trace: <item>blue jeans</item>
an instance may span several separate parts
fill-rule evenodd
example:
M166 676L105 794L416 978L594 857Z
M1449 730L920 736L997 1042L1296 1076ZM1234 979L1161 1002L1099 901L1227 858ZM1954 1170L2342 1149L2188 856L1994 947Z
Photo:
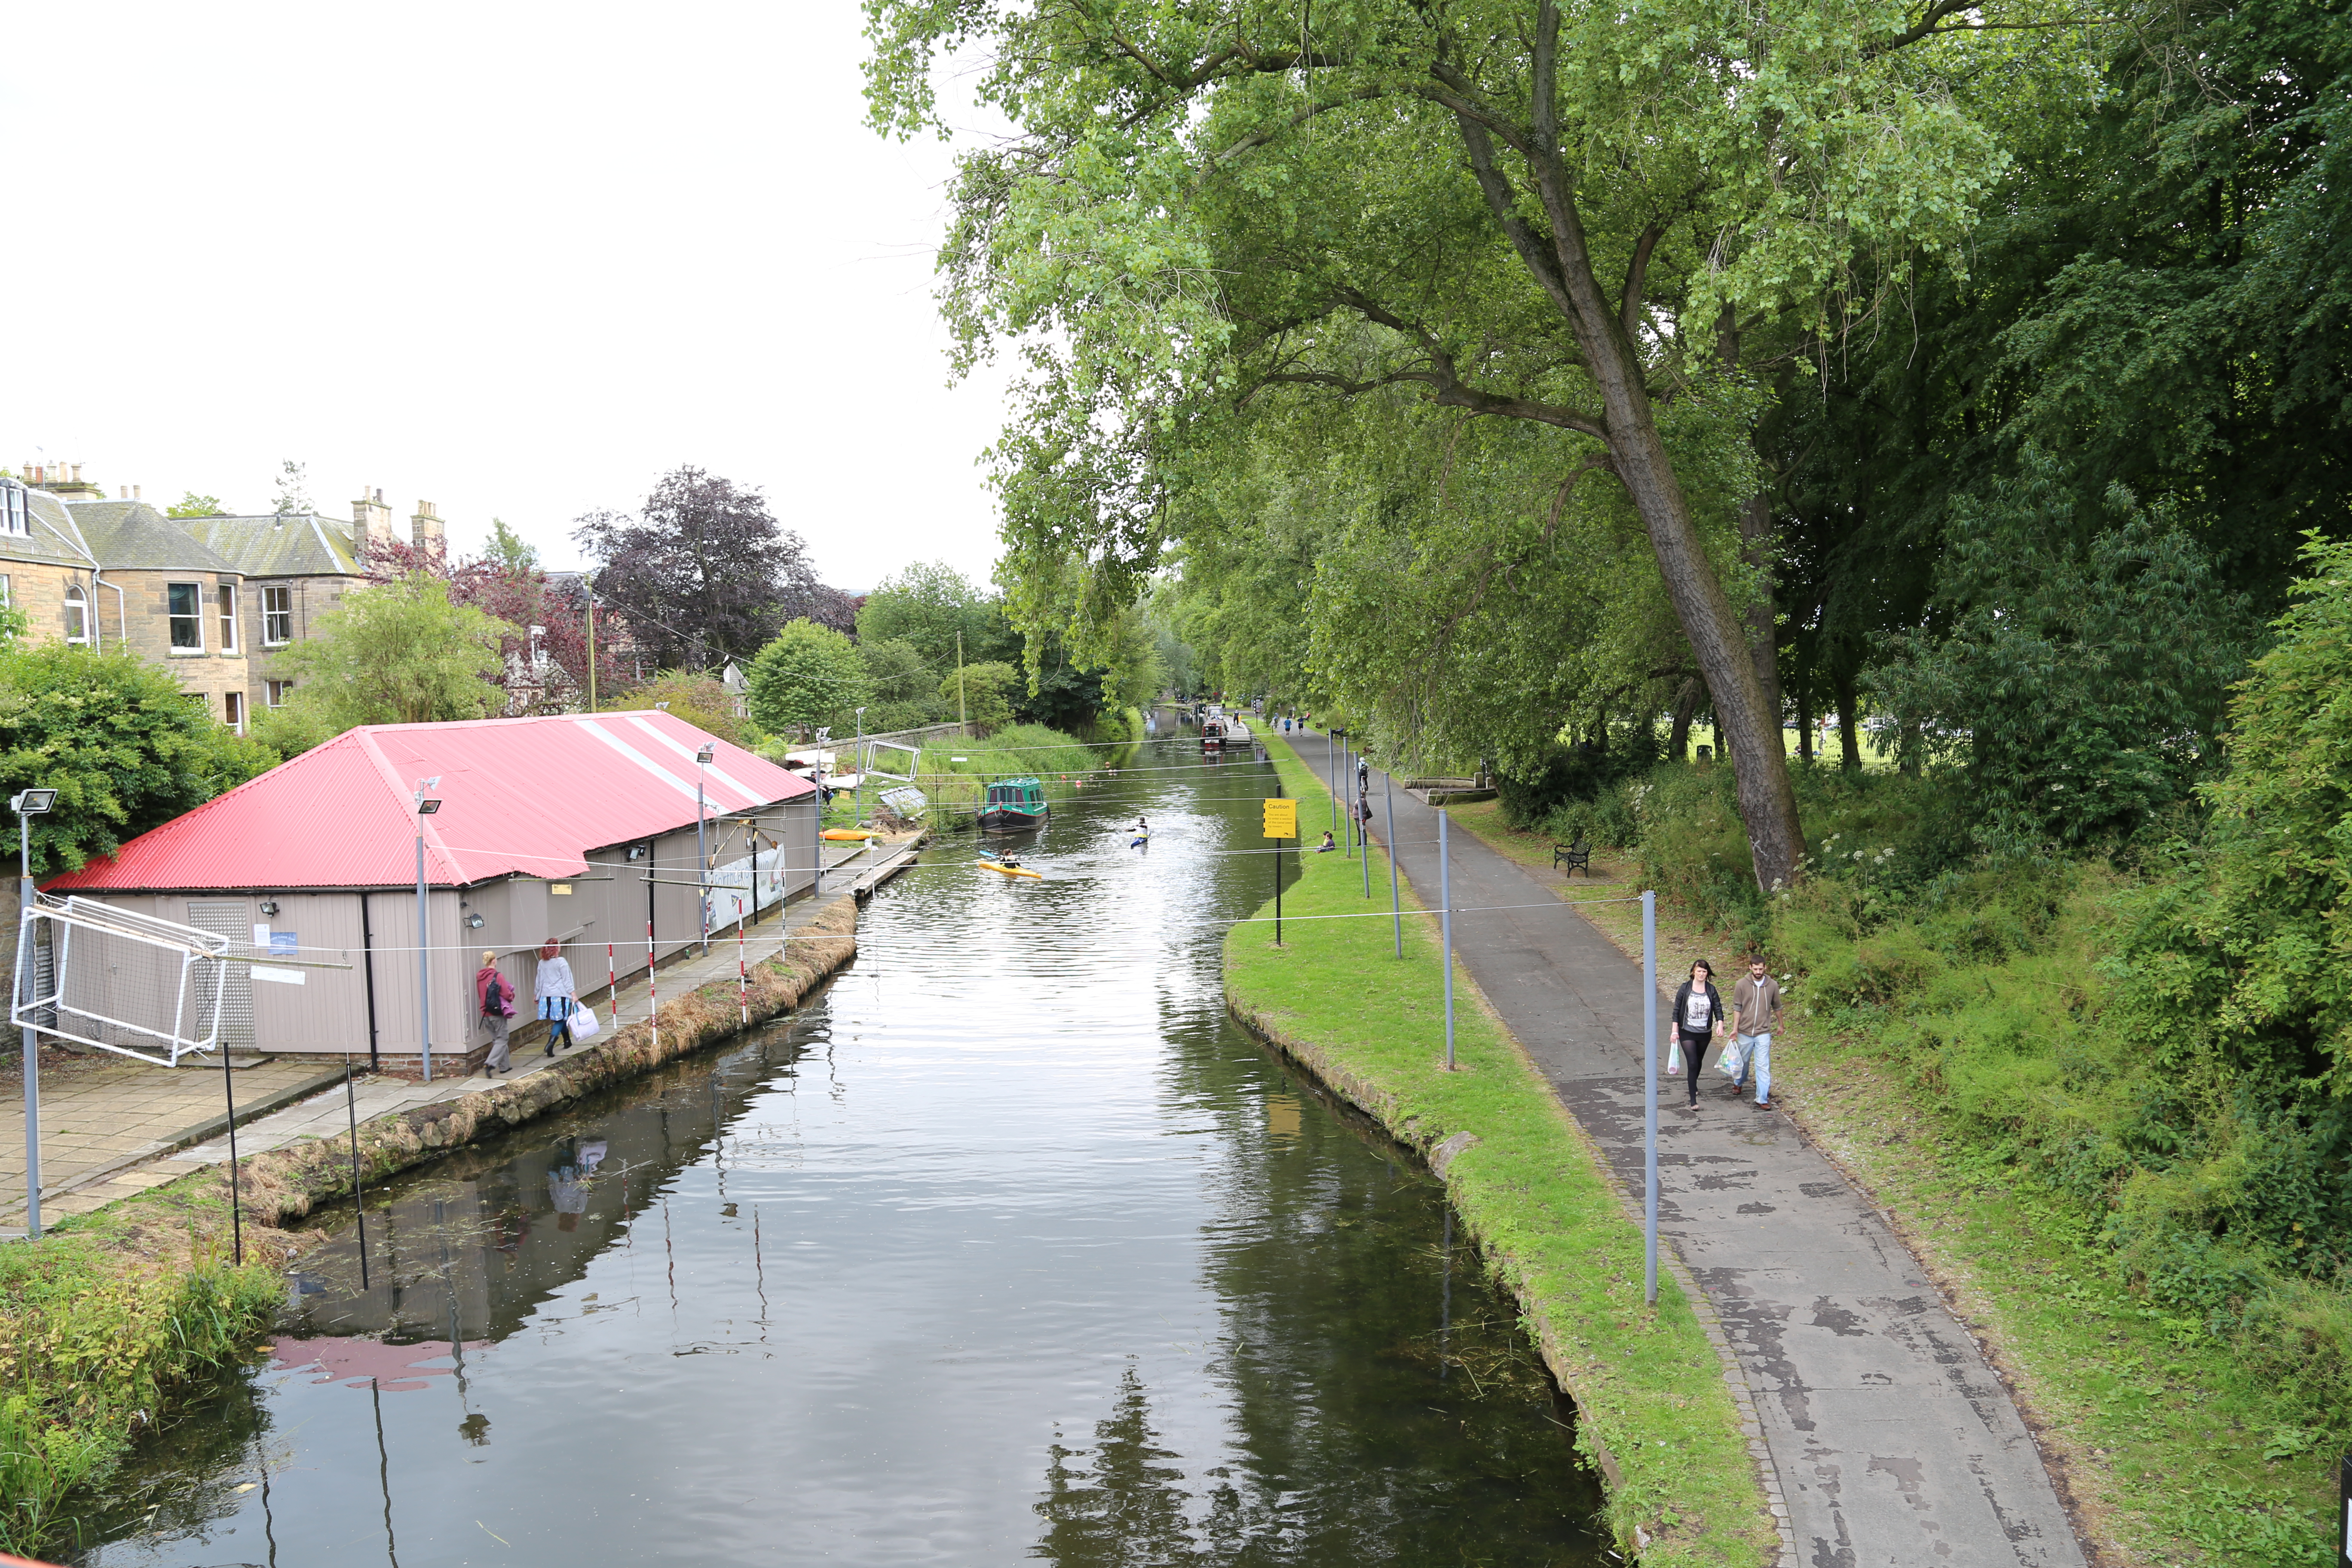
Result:
M1756 1085L1755 1104L1768 1104L1769 1097L1769 1051L1772 1036L1769 1032L1757 1035L1737 1035L1737 1046L1742 1056L1741 1072L1734 1080L1737 1087L1744 1088L1752 1075Z

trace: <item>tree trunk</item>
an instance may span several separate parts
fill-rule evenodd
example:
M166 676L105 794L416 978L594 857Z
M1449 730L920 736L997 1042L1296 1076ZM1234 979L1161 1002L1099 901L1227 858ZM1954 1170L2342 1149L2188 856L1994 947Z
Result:
M1809 764L1814 758L1813 723L1814 718L1812 668L1810 637L1801 632L1794 640L1797 688L1795 696L1799 733L1799 757Z
M1743 504L1740 512L1743 562L1756 570L1764 586L1762 596L1748 606L1741 616L1759 686L1777 731L1783 717L1783 700L1777 663L1777 600L1771 565L1772 526L1770 497L1761 492Z
M1754 876L1765 891L1793 884L1804 847L1776 704L1767 699L1741 619L1706 555L1698 530L1664 447L1633 343L1603 296L1585 252L1579 216L1568 196L1569 175L1555 153L1532 159L1551 225L1558 279L1573 308L1570 323L1601 393L1612 466L1645 524L1669 597L1715 703L1718 728L1735 770L1738 806L1749 834ZM1507 227L1526 228L1508 206L1506 185L1497 215ZM1484 143L1484 133L1465 121L1465 135ZM1476 147L1473 163L1482 152L1491 170L1491 147Z
M1833 663L1832 679L1839 705L1842 755L1841 765L1843 772L1859 773L1862 767L1854 677L1852 669Z
M1738 805L1749 835L1755 879L1767 891L1794 883L1804 846L1776 703L1767 698L1741 620L1710 563L1658 427L1635 338L1641 274L1630 272L1622 300L1612 300L1595 275L1574 195L1575 177L1559 151L1556 90L1560 16L1557 0L1540 0L1532 43L1531 121L1520 150L1547 221L1548 236L1538 236L1522 214L1514 189L1496 163L1493 142L1477 118L1457 111L1457 122L1474 173L1498 226L1570 329L1600 398L1609 465L1634 504L1653 543L1666 590L1714 701L1718 730L1735 770ZM1434 70L1441 80L1466 88L1467 80L1442 63Z
M1688 758L1689 735L1701 691L1701 684L1696 677L1685 679L1676 695L1674 705L1667 755L1675 762L1686 762Z

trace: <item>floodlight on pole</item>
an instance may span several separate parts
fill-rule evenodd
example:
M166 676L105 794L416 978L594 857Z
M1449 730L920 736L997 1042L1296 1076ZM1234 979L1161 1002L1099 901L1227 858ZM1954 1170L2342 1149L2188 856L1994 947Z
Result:
M709 954L709 910L708 897L708 855L705 834L706 807L705 801L705 771L715 759L715 743L706 743L696 752L698 769L697 796L698 875L697 880L702 953Z
M27 1237L36 1239L41 1235L38 1128L37 1030L27 1023L22 1030ZM19 821L20 865L19 908L19 951L16 984L19 998L24 994L32 952L25 941L26 913L34 898L29 866L29 817L51 811L58 792L53 788L28 788L16 794L8 804Z
M430 932L428 912L428 892L425 869L424 817L437 813L442 802L431 794L442 783L439 775L416 781L413 797L418 819L415 839L418 913L421 1057L424 1082L432 1082L430 1025Z

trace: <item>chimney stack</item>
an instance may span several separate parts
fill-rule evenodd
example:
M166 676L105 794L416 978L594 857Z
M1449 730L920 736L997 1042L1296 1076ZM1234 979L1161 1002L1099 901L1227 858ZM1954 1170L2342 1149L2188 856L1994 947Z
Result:
M420 500L416 504L416 510L412 519L412 536L415 546L437 559L446 554L446 532L443 521L438 518L435 503Z
M352 502L352 513L362 551L372 545L387 545L394 541L390 508L383 502L381 490L363 486L362 497Z
M142 489L140 485L135 484L131 487L131 499L136 501L142 499Z

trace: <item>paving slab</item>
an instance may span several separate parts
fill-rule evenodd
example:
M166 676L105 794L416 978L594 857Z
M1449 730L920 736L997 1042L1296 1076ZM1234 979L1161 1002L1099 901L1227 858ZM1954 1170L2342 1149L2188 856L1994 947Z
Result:
M1789 1514L1784 1562L1792 1567L2081 1568L2086 1560L2029 1430L2003 1386L1885 1218L1782 1113L1724 1097L1710 1060L1696 1110L1685 1110L1681 1081L1664 1079L1661 1057L1660 1231L1714 1308L1732 1347ZM1564 895L1464 830L1447 835L1456 957L1606 1156L1622 1190L1637 1200L1643 1187L1643 1001L1640 967L1563 900L1630 896L1608 883ZM1438 814L1398 788L1394 802L1397 865L1427 906L1439 904ZM1332 742L1311 730L1287 737L1319 777L1331 777ZM1370 771L1375 838L1382 837L1384 774ZM1663 975L1657 1016L1666 1018L1675 978Z

